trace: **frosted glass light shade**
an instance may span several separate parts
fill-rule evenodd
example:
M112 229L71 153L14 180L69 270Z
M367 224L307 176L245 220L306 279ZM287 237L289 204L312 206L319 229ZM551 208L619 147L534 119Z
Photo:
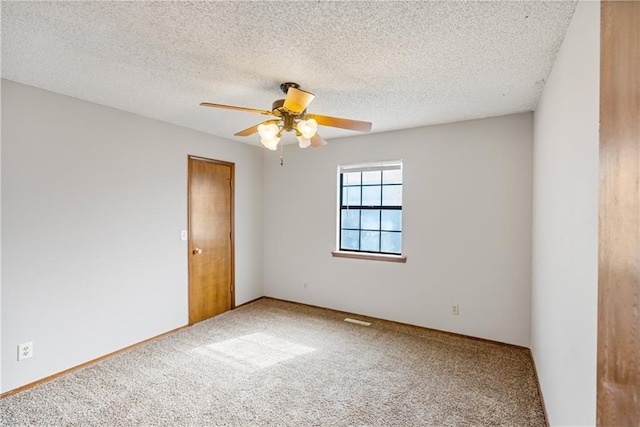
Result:
M273 151L277 149L277 146L280 139L279 132L280 134L280 127L275 123L270 123L268 124L260 124L258 127L258 132L261 137L261 143L268 149Z
M272 139L267 139L263 138L261 139L261 143L268 149L273 151L277 150L277 146L280 139L279 137L276 137Z
M297 136L297 138L299 142L299 147L302 148L307 148L311 143L310 139L306 138L303 136Z
M258 125L258 132L262 139L272 139L276 137L280 131L279 127L276 123L272 123L264 124L265 123Z
M297 123L296 128L302 135L306 139L310 139L315 135L317 131L318 125L315 119L310 119L308 120L302 120Z

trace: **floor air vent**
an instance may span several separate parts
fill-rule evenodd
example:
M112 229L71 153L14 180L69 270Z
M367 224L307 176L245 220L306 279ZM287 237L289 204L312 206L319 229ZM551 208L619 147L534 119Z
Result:
M369 326L372 324L369 322L367 322L359 320L349 318L345 318L344 321L347 322L353 323L364 326Z

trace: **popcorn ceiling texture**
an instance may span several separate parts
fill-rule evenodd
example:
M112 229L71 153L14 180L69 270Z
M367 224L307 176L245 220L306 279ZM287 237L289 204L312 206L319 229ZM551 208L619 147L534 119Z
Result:
M19 82L232 139L257 144L257 138L235 138L234 133L262 121L265 116L199 107L202 100L269 110L273 100L283 97L278 84L294 80L317 97L308 109L314 113L373 121L373 132L377 132L534 110L575 7L575 1L421 2L394 1L314 2L50 2L2 1L2 78ZM320 128L326 138L354 135L352 131Z
M459 426L544 426L545 422L528 349L450 335L440 332L363 317L372 323L369 328L344 322L345 313L266 299L258 301L39 386L0 400L0 425L135 426L231 425L236 426Z

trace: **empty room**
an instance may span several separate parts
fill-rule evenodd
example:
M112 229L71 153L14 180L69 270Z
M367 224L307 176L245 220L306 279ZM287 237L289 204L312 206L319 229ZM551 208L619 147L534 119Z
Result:
M640 1L564 1L1 1L1 31L0 426L264 426L268 425L395 426L639 426L640 413Z

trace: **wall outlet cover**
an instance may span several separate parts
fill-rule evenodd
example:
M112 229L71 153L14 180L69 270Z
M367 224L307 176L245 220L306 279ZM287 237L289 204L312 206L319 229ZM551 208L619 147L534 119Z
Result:
M18 361L25 360L23 359L31 358L33 355L33 342L26 342L28 343L19 344L18 347Z

